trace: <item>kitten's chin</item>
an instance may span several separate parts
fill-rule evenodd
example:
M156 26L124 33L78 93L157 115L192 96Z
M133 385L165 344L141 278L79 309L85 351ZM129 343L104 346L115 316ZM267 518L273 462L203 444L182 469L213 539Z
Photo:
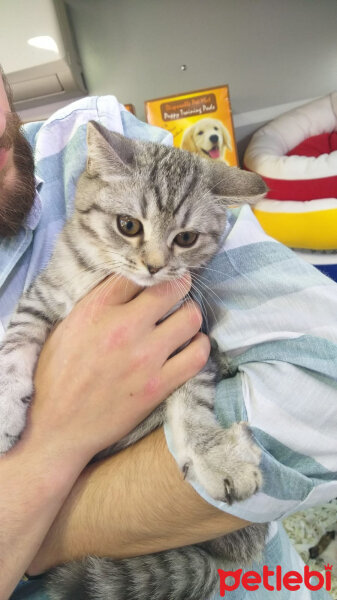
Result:
M169 276L165 277L161 274L158 276L145 273L141 273L137 274L133 273L129 273L124 275L138 285L142 287L148 287L160 284L165 282L172 281L176 280L178 277L182 277L184 273L178 274L174 276Z
M147 287L155 285L164 280L161 280L153 276L145 274L140 274L128 273L124 275L133 282L142 287Z

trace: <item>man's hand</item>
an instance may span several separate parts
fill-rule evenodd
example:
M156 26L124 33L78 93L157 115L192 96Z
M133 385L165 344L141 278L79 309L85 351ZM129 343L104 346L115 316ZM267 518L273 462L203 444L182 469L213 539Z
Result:
M156 324L190 289L190 276L185 276L178 284L165 283L142 290L135 284L122 278L115 281L111 278L102 283L78 303L67 318L57 327L48 340L41 354L35 378L36 393L30 416L30 428L38 430L43 444L49 446L52 437L61 452L68 452L71 447L88 460L99 451L120 439L131 430L174 390L198 372L206 364L210 348L208 338L199 332L201 320L200 309L191 300L161 323ZM171 354L193 337L191 343L170 359Z
M141 291L136 285L121 279L116 283L108 279L85 297L51 335L42 352L35 377L36 393L22 438L7 454L0 458L0 511L2 518L0 541L0 600L8 598L20 577L32 561L79 475L92 456L130 431L176 388L198 372L208 360L209 344L207 337L198 333L201 321L199 309L191 303L185 305L159 325L157 323L187 292L190 286L189 277L178 285L161 285ZM173 358L168 356L194 336L193 341Z

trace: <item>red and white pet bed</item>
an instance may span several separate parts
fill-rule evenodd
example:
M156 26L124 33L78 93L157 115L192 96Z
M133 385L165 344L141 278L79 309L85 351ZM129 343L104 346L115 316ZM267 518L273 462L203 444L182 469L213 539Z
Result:
M258 173L263 177L269 189L267 197L256 205L254 213L267 233L290 247L314 250L337 250L337 91L329 95L295 109L279 117L256 132L245 152L244 163L245 168Z

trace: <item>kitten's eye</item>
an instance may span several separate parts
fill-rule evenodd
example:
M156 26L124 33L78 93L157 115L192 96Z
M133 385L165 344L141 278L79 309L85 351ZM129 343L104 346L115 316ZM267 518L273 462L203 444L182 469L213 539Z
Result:
M198 234L194 232L190 232L186 231L187 232L182 232L176 235L173 241L179 246L184 247L190 247L195 244L198 238Z
M117 224L119 229L122 234L130 237L135 236L141 233L143 229L142 225L140 221L130 216L126 215L119 215L117 218Z

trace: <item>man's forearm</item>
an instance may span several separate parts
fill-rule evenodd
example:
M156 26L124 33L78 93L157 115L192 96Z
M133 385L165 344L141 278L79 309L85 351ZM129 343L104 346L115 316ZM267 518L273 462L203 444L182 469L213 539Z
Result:
M62 448L55 448L45 443L43 454L41 450L41 442L32 440L29 435L7 454L0 458L0 513L1 517L0 538L0 600L7 600L16 585L33 558L77 477L83 468L81 461L69 456L62 455Z
M88 467L81 475L58 516L29 571L32 575L57 564L80 558L89 554L119 558L150 553L207 540L243 527L247 522L222 512L205 502L183 478L167 448L163 430L158 430L135 445L106 460Z

